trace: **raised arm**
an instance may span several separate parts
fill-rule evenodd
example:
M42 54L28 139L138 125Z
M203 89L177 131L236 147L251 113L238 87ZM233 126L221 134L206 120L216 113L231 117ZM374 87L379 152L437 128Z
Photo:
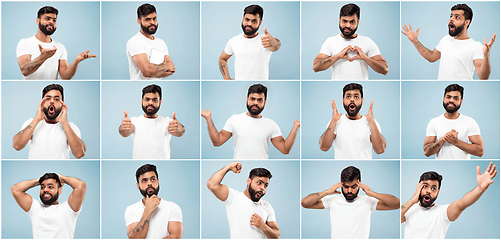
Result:
M212 175L212 177L207 181L207 185L208 189L220 200L225 202L228 197L229 193L229 188L225 185L221 184L221 182L226 174L227 172L231 171L235 173L240 173L242 168L242 164L240 162L236 161L234 162L229 164L224 167Z
M131 123L131 119L128 116L128 114L126 110L124 110L124 117L120 126L119 127L119 134L124 137L128 137L129 136L134 132L135 128L134 124Z
M424 186L424 182L422 181L417 185L416 190L412 198L401 206L400 212L401 214L401 223L405 222L406 221L405 214L409 209L411 206L419 202L419 198L421 191Z
M64 101L61 101L62 105L62 109L61 113L59 117L59 121L61 124L65 132L67 139L68 144L70 147L71 151L75 158L82 158L85 154L86 150L86 146L84 142L77 135L73 130L67 120L67 116L68 108Z
M43 98L39 104L35 118L33 119L31 123L22 130L16 134L13 138L13 148L19 151L23 149L31 138L36 127L40 121L44 120L45 115L43 111L43 105L45 101Z
M31 56L30 54L26 54L21 56L17 58L19 67L20 67L21 73L25 76L27 76L33 73L38 70L43 63L49 58L53 56L56 53L57 49L54 45L52 49L48 48L44 48L39 44L38 44L40 52L39 56L32 60L31 61Z
M88 50L79 54L78 54L74 61L69 66L67 60L59 60L59 72L62 80L70 80L75 74L77 70L78 66L79 63L84 60L90 58L96 58L97 56L93 54L89 54L90 50Z
M369 186L362 184L359 180L357 183L362 190L366 193L367 196L373 197L379 200L375 209L380 211L383 210L394 210L399 208L400 204L400 200L394 196L389 194L385 194L373 192L370 188Z
M487 43L485 38L484 37L483 54L483 59L475 59L474 61L474 65L477 72L477 76L478 76L480 80L486 80L489 78L491 71L490 60L489 58L490 54L490 50L495 40L496 36L496 34L495 33L489 42L490 43Z
M316 193L313 193L307 196L301 200L301 204L304 208L315 209L323 209L325 208L321 200L324 197L328 195L336 194L340 194L341 192L337 190L337 189L342 187L342 183L340 182L336 184L335 184L328 189L324 191Z
M145 239L148 232L151 215L160 203L160 197L159 199L157 195L153 195L150 197L146 197L144 201L145 208L144 209L143 213L139 222L135 222L128 225L127 228L127 234L130 240L131 239Z
M342 59L350 59L347 55L348 50L349 50L353 47L350 45L346 47L343 50L337 54L335 54L332 56L327 55L323 53L319 53L315 59L314 58L313 67L314 72L317 72L326 70L332 66L337 60Z
M72 210L75 212L79 211L84 200L86 191L86 183L83 181L77 178L73 177L69 177L58 174L60 182L62 187L64 183L68 184L71 188L72 186L73 190L71 194L69 195L68 199L68 203Z
M170 134L177 137L181 137L185 132L185 127L180 123L179 122L175 115L175 111L172 115L172 121L170 121L168 126L168 130Z
M180 239L182 238L183 230L183 223L175 221L169 221L168 224L168 229L169 235L168 235L162 239Z
M366 119L369 123L370 128L371 132L370 139L372 143L372 146L374 150L377 154L381 154L384 153L386 146L386 142L384 138L378 128L373 116L373 107L374 101L373 99L369 108L368 114L366 115Z
M280 237L280 231L278 225L276 221L269 221L265 223L264 221L258 214L254 213L251 217L250 221L250 225L254 226L263 231L263 232L269 240L270 239L279 239Z
M25 192L29 189L39 185L39 179L34 179L32 180L28 180L20 182L12 186L10 190L11 193L14 198L19 206L26 212L27 212L31 209L32 201L33 201L32 197L28 194Z
M222 75L224 80L234 80L232 79L231 79L228 68L228 59L233 55L229 55L224 51L223 51L220 56L218 62L220 71Z
M132 56L133 61L134 61L144 76L149 78L153 77L157 77L164 78L174 74L175 70L175 67L169 55L164 55L164 62L158 64L154 64L149 62L148 57L146 53L140 53Z
M267 48L272 52L278 51L281 46L281 43L279 39L272 37L270 33L268 32L266 27L264 27L264 34L265 34L262 38L261 36L261 41L264 48Z
M403 31L401 31L402 33L408 37L408 38L414 45L417 50L421 55L424 58L430 62L434 62L440 59L441 58L441 54L436 48L432 51L429 49L423 46L423 44L417 39L418 37L420 28L419 28L415 31L413 30L411 25L409 23L409 27L408 28L405 24L403 27Z
M333 110L332 118L331 119L329 123L327 128L322 135L321 135L319 140L320 148L323 151L328 151L331 147L333 142L336 137L335 133L334 135L334 131L337 121L341 118L342 114L338 112L334 100L331 100L331 106Z
M481 174L480 166L477 166L477 181L478 185L472 190L464 195L462 199L456 201L449 205L447 209L447 215L450 221L455 221L461 214L464 210L476 202L494 181L492 179L497 175L496 165L492 166L492 162L491 161L485 172Z
M298 130L300 126L300 122L297 120L295 120L294 125L291 131L286 139L284 140L283 136L278 136L274 138L271 139L271 141L276 148L283 154L289 154L292 147L293 147L297 133Z
M211 116L211 112L207 109L206 111L201 110L201 116L205 118L207 123L208 131L209 136L214 146L220 146L224 144L232 135L232 133L230 132L225 131L224 129L219 132L216 128L212 120Z

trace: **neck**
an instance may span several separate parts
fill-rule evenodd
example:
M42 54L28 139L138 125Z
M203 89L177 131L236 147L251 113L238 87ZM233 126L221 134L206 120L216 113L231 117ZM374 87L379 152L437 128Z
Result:
M159 116L157 115L159 114L149 115L145 113L143 116L146 118L153 119L157 118Z
M467 29L464 29L461 33L453 37L456 39L459 40L464 40L469 39L469 37L467 33Z
M53 120L49 120L46 116L45 119L44 119L46 123L51 124L55 124L59 122L59 119L57 118Z
M246 114L251 117L254 118L261 118L262 117L261 114L255 115L250 114L250 112L247 112Z
M451 113L445 112L444 116L448 119L457 119L460 115L461 114L457 111L453 113Z
M140 32L142 35L151 40L154 40L154 36L151 34L145 33L141 28Z
M351 120L357 120L362 118L361 114L359 113L357 113L357 115L352 117L347 114L346 115L347 118Z
M45 35L44 33L39 30L38 30L37 34L35 36L39 41L43 42L48 43L52 42L52 40L50 36L51 35Z
M249 193L248 188L248 186L244 191L244 195L251 200L252 200Z
M244 32L243 36L246 38L253 38L257 36L258 34L257 30L253 35L246 35Z

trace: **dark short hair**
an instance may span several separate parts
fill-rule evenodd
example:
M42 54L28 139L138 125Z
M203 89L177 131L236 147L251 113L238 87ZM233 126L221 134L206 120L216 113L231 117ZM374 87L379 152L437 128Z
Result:
M471 8L466 4L455 4L451 9L451 11L458 10L463 10L464 14L465 20L470 20L470 23L467 28L469 28L469 27L471 24L473 16L473 12Z
M252 179L255 177L265 177L271 179L272 177L272 176L271 172L264 168L255 168L251 170L249 174L249 178Z
M363 98L363 89L362 85L361 85L357 83L350 83L346 85L345 85L343 89L343 99L344 97L346 92L350 90L359 90L362 98Z
M139 177L144 174L148 172L149 172L153 171L158 179L158 174L156 168L156 166L151 164L144 164L144 165L137 169L136 174L136 180L139 184Z
M45 94L52 90L58 90L61 94L61 98L64 102L64 90L62 86L58 84L50 84L45 87L42 92L42 98L44 98Z
M361 180L361 174L359 169L353 166L349 166L342 170L341 175L341 182L350 182L354 180Z
M257 94L264 93L265 99L267 99L267 92L268 88L261 84L255 84L249 87L247 97L251 94L254 93L259 93Z
M142 99L146 93L158 93L161 101L162 97L162 91L161 87L155 84L151 84L143 88L142 93Z
M137 12L137 17L140 18L144 16L148 15L152 13L156 13L156 9L153 5L146 3L138 7Z
M443 178L442 175L441 175L436 172L432 171L430 171L423 173L420 177L420 178L419 182L429 180L437 180L439 184L438 187L440 190L441 184L441 182Z
M55 8L51 6L45 6L41 8L40 8L37 14L37 17L40 18L41 18L43 14L52 13L56 15L57 17L58 13L58 10Z
M350 3L345 5L340 9L340 17L345 16L351 16L355 14L356 14L358 19L360 19L360 9L356 4Z
M461 99L463 99L463 95L464 89L463 87L457 84L452 84L448 86L447 86L444 91L444 97L448 92L455 91L459 91L461 95Z
M247 14L255 15L258 14L260 18L261 21L263 17L263 11L264 11L262 7L258 5L248 5L244 10L244 15Z
M57 181L58 187L58 188L61 187L61 183L59 179L59 176L55 173L46 173L41 177L40 177L38 182L39 182L40 186L43 182L44 181L48 179L55 179L56 183Z

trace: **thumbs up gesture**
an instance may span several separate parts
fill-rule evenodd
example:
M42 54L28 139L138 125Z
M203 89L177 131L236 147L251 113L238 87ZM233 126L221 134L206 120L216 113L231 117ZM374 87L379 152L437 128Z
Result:
M132 125L131 120L128 116L128 114L126 110L122 111L124 112L124 119L123 117L121 126L124 131L128 131L132 129Z
M277 51L280 46L280 41L277 39L271 36L272 35L268 32L266 27L264 27L264 34L265 34L262 38L261 36L261 41L264 48L269 48L270 51Z
M183 135L184 133L184 126L181 124L179 122L175 115L177 114L174 111L172 115L172 120L170 121L168 126L168 130L171 135L178 136L178 137Z

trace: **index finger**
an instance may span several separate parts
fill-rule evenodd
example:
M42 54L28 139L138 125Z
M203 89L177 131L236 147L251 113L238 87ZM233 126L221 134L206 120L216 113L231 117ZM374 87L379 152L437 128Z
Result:
M331 100L331 105L333 110L337 110L337 108L335 104L335 102L332 98Z
M374 102L374 100L372 100L372 101L369 108L370 109L372 110Z

